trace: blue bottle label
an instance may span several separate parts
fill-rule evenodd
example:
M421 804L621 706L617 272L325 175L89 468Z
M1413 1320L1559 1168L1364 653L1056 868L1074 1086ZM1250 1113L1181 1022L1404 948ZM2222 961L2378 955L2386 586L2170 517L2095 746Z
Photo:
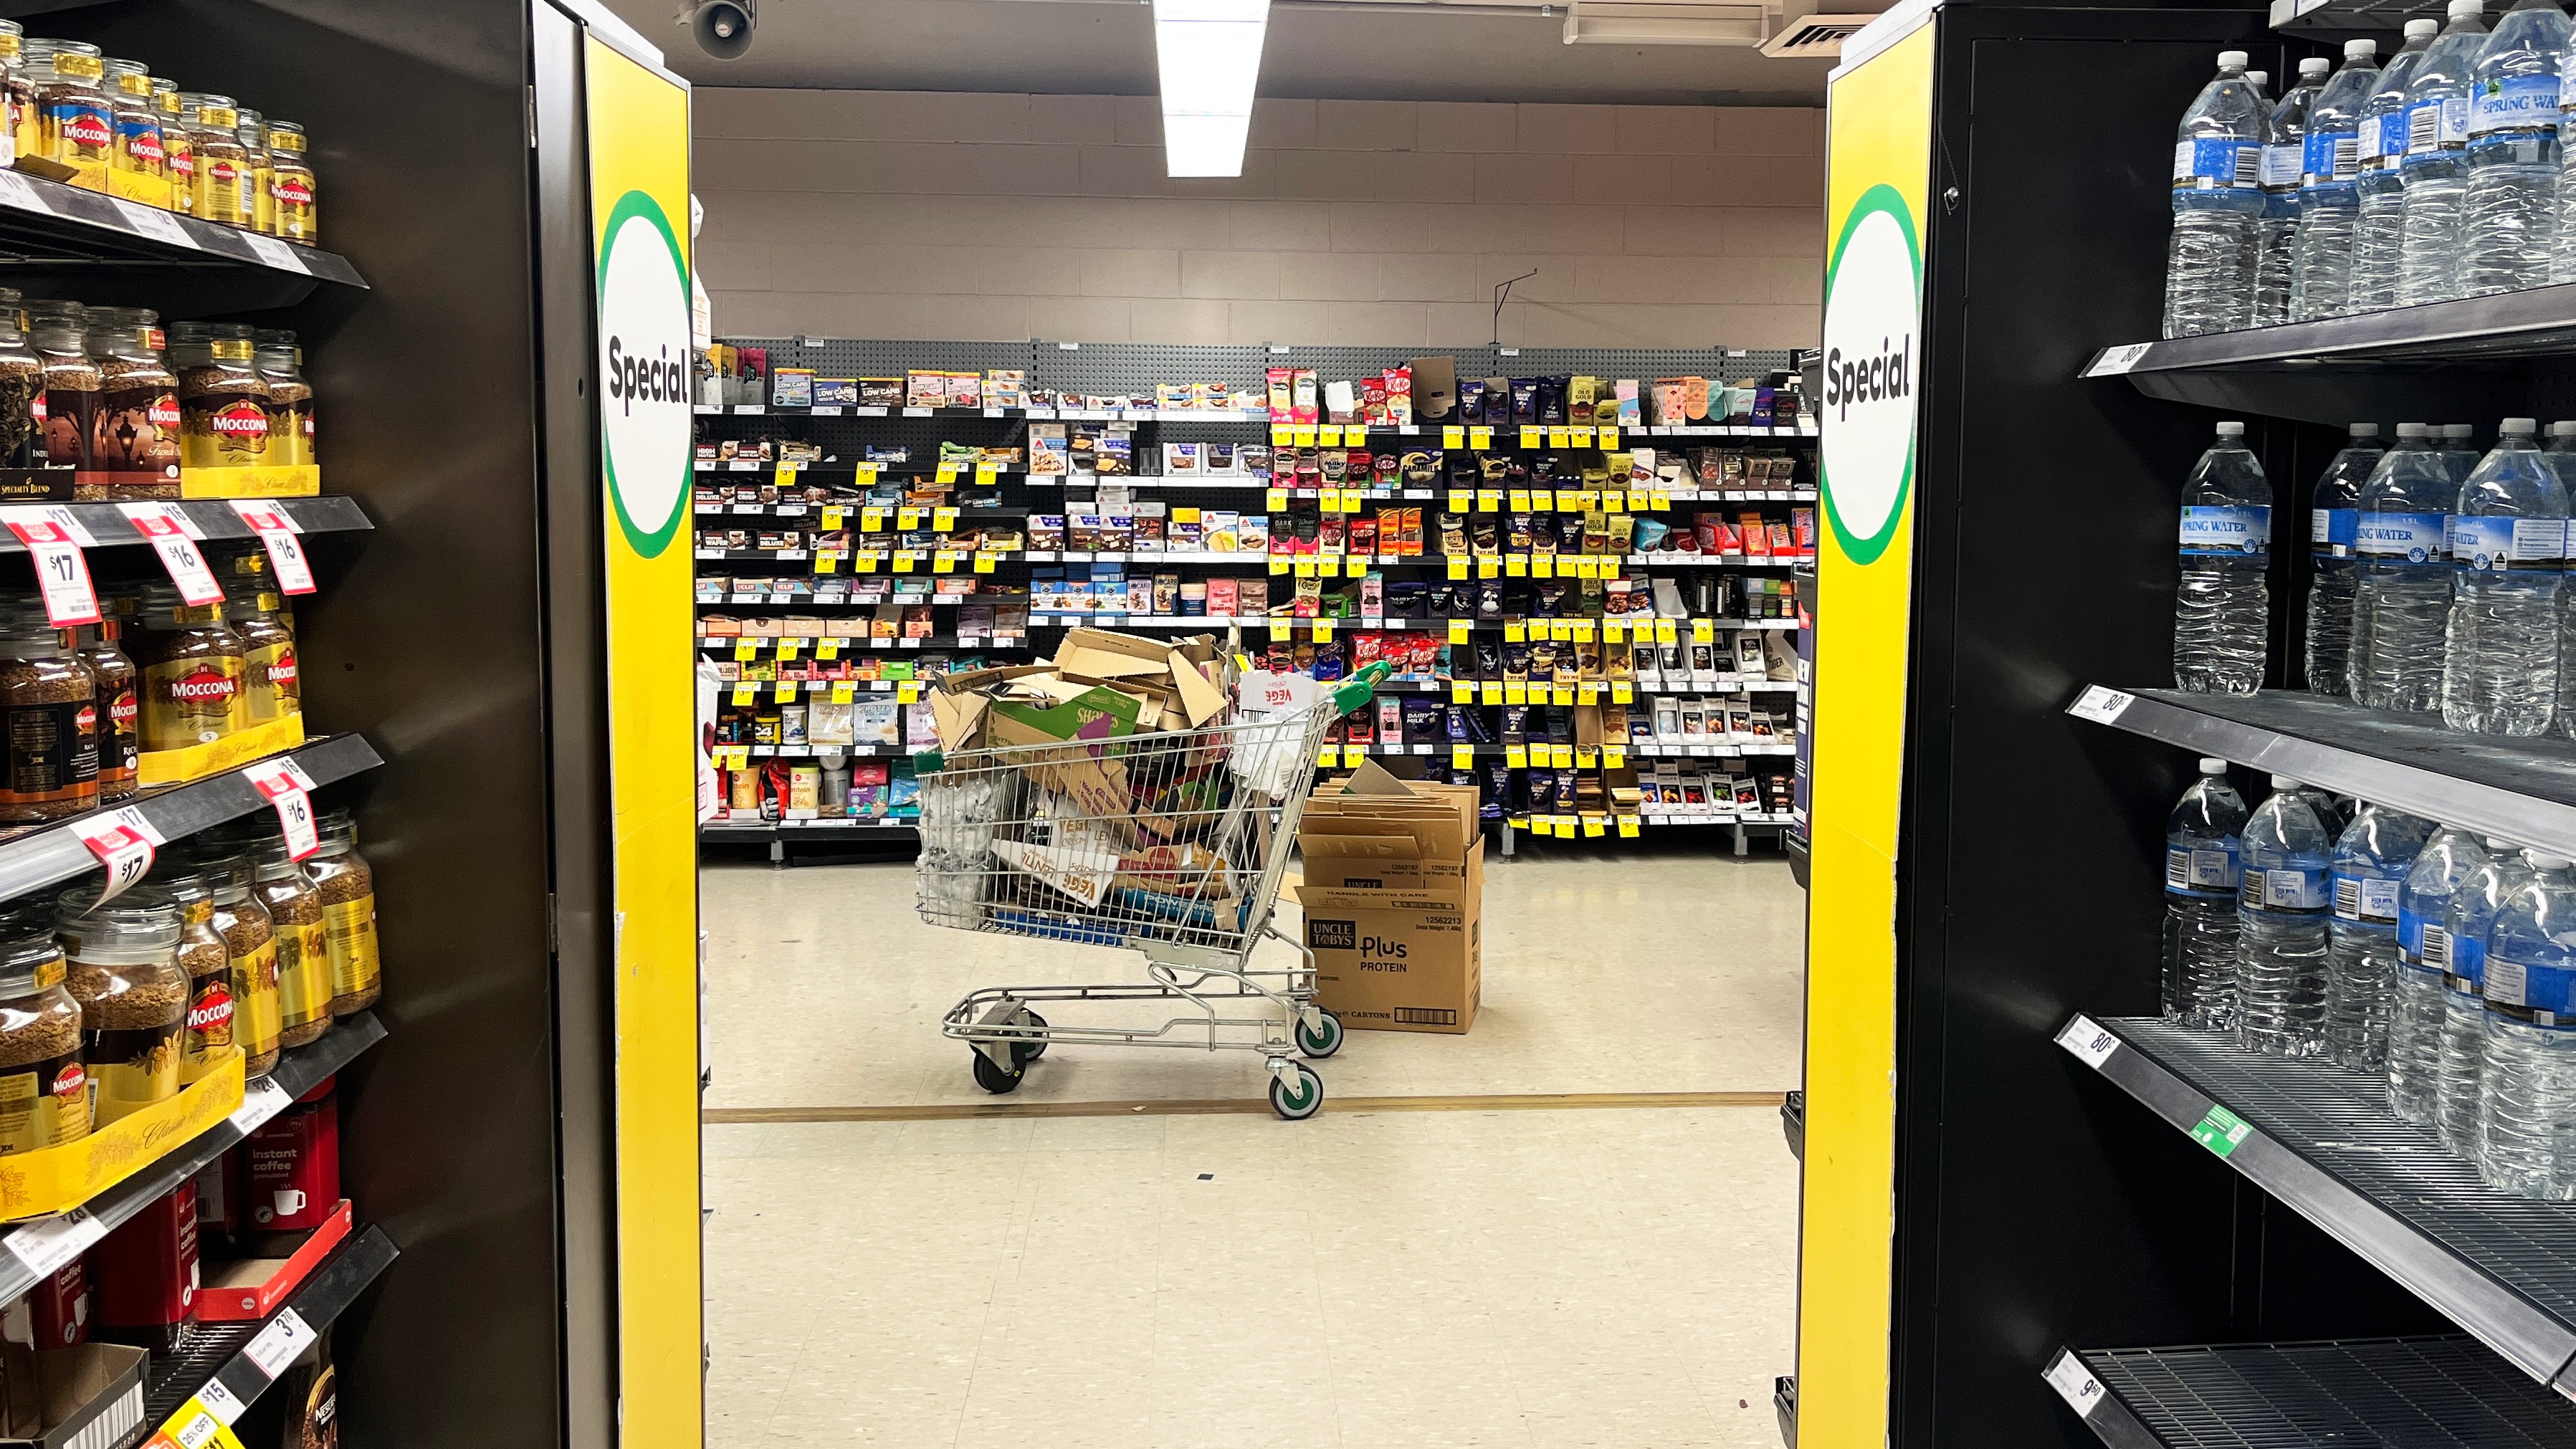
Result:
M2477 85L2471 101L2469 129L2473 136L2506 129L2554 130L2558 127L2559 77L2550 75L2522 75L2494 79Z
M2186 555L2264 556L2268 553L2271 508L2267 505L2230 505L2222 506L2188 506L2182 507L2179 532L2180 551Z
M2441 561L2446 551L2446 515L2438 513L2397 513L2363 512L2358 515L2356 535L2357 550L2365 556L2421 563Z
M2241 866L2238 844L2233 836L2216 842L2198 842L2190 846L2169 845L2166 860L2166 889L2170 894L2226 900L2241 889Z
M2449 959L2446 972L2453 980L2453 988L2474 993L2481 990L2486 957L2485 940L2476 933L2450 934L2446 937Z
M2377 159L2385 164L2392 164L2407 151L2407 114L2401 109L2364 121L2368 139L2365 149L2365 159Z
M2392 878L2335 871L2332 876L2333 912L2340 920L2370 929L2394 931L2398 917L2397 901L2400 881Z
M2260 184L2262 146L2259 142L2229 138L2197 138L2176 143L2172 181L2176 187L2203 189L2253 188Z
M2240 909L2269 913L2322 914L2329 906L2328 869L2323 861L2292 856L2279 864L2261 867L2248 865L2243 872L2239 901Z
M2358 129L2338 131L2312 131L2304 138L2303 159L2303 180L2308 186L2351 181L2359 174L2360 140Z
M2321 557L2345 557L2355 553L2360 514L2354 509L2317 508L2312 510L2312 553Z
M2562 568L2567 520L2558 518L2519 518L2504 516L2452 515L2449 521L2449 548L2455 564L2474 572L2557 572Z
M2576 1026L2576 970L2563 965L2519 961L2503 955L2488 956L2482 981L2483 996L2492 1005L2529 1009L2541 1026Z

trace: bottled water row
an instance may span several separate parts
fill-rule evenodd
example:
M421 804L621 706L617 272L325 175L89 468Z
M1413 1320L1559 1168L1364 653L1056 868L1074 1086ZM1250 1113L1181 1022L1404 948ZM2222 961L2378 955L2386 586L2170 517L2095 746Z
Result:
M2278 1056L2324 1056L2343 1067L2385 1078L2391 1110L2407 1121L2436 1128L2448 1148L2474 1163L2489 1186L2533 1199L2576 1200L2576 869L2569 860L2366 803L2347 816L2338 801L2285 776L2272 776L2272 793L2250 814L2218 759L2206 758L2167 822L2164 1014L2190 1027L2230 1031L2239 1050Z
M2382 448L2375 424L2356 424L2317 484L2310 529L2312 564L2303 655L2309 690L2388 710L2439 714L2452 729L2507 736L2576 733L2576 656L2576 589L2567 586L2571 473L2576 473L2576 421L2552 423L2545 450L2533 419L2507 418L2494 447L2479 457L2468 425L2398 424L2395 446ZM2269 604L2270 487L2237 422L2218 424L2216 440L2183 485L2175 642L2176 684L2197 692L2250 693L2262 683Z
M2561 86L2570 51L2570 22L2555 0L2517 0L2489 33L2480 0L2450 0L2446 22L2408 20L2401 48L2381 67L2375 40L2348 40L2340 67L2321 57L2302 60L2296 80L2275 102L2241 50L2220 53L2218 73L2182 117L2173 158L2165 337L2306 320L2576 280L2576 177L2566 176L2562 132L2576 135L2576 86Z

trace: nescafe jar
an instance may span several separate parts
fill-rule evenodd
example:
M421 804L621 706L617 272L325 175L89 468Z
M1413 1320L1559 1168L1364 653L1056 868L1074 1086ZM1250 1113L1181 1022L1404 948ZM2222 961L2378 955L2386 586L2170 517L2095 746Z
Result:
M0 774L0 821L19 823L60 820L94 808L99 802L99 745L101 718L91 669L72 653L63 632L50 627L39 603L21 596L0 603L0 752L5 752L5 772Z
M246 662L242 640L223 621L223 605L189 606L169 584L146 587L137 612L138 632L125 643L140 672L138 694L141 750L148 753L213 743L246 727L247 711L244 689Z

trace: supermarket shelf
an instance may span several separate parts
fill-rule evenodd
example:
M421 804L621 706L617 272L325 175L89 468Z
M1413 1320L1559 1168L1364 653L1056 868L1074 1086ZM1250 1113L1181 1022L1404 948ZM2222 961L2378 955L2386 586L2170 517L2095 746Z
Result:
M820 504L805 500L770 502L701 502L693 504L694 513L700 517L730 516L796 518L815 518L826 508L838 509L847 515L855 515L869 508L889 514L905 509L927 514L945 505L879 504L840 500ZM993 520L1025 518L1031 510L1024 507L959 507L952 510L960 520Z
M133 802L166 840L171 841L266 807L268 803L236 769L191 783L143 794ZM98 870L98 862L67 822L31 827L0 843L0 902ZM295 759L318 785L326 786L380 765L382 760L364 738L354 734L313 739L280 757Z
M701 838L745 842L773 840L785 835L832 834L894 838L907 838L918 834L913 822L847 819L792 820L735 822L728 820L709 821L700 826Z
M935 477L945 468L952 474L952 481L962 486L972 486L978 473L1005 476L1026 475L1027 463L984 465L976 462L946 463L934 458L925 460L831 461L792 464L790 473L797 478L811 476L819 481L855 478L863 471L881 479ZM778 461L754 459L708 460L695 460L691 468L696 475L771 477L778 473Z
M1033 611L1029 619L1033 627L1092 625L1117 628L1146 627L1224 628L1229 626L1307 629L1320 622L1336 629L1446 631L1452 624L1464 624L1474 632L1498 632L1512 626L1504 622L1469 618L1394 618L1359 616L1323 620L1274 616L1168 616L1123 614L1104 611L1096 613ZM1715 630L1794 629L1800 626L1796 619L1753 619L1718 618L1709 621ZM1586 619L1597 626L1600 619Z
M1264 567L1274 558L1286 558L1289 563L1315 564L1320 556L1333 559L1337 576L1353 564L1379 569L1396 567L1447 568L1449 556L1350 555L1286 556L1228 551L1188 550L1117 551L1065 550L1000 551L936 548L832 550L845 563L851 553L872 555L882 564L893 552L909 552L920 562L941 551L955 555L959 563L978 556L1029 562L1108 562L1155 566L1172 564ZM1509 577L1534 576L1527 561L1534 556L1558 560L1579 558L1644 567L1686 567L1786 569L1812 564L1812 557L1719 555L1665 551L1622 555L1517 555L1524 567ZM695 549L695 560L758 563L810 563L814 554L808 549Z
M2295 33L2369 31L2396 31L2419 8L2409 0L2270 0L2269 22L2273 28Z
M2042 1375L2105 1445L2121 1449L2350 1449L2437 1443L2449 1449L2576 1449L2576 1407L2559 1400L2463 1335L2109 1350L2062 1348Z
M694 403L697 415L882 418L1013 419L1158 423L1273 425L1267 412L1203 409L1003 407L999 408L836 406L813 407ZM1818 436L1817 424L1811 420L1789 425L1717 424L1622 426L1621 434L1654 436L1796 438ZM1346 437L1355 431L1369 435L1441 437L1444 424L1428 422L1418 424L1360 427L1348 424L1332 425ZM1495 450L1519 447L1519 424L1493 426ZM1321 425L1296 425L1310 430Z
M338 1019L322 1037L304 1047L287 1049L267 1077L251 1079L243 1106L230 1117L70 1211L11 1225L0 1236L0 1301L14 1300L43 1278L249 1137L250 1132L385 1038L388 1032L370 1011Z
M2451 1154L2435 1132L2400 1121L2387 1109L2384 1079L2311 1059L2295 1060L2237 1052L2226 1032L2192 1031L2144 1017L2095 1020L2078 1014L2057 1035L2058 1044L2465 1329L2535 1380L2576 1396L2576 1204L2526 1200L2486 1188L2473 1165Z
M262 501L284 513L301 533L318 533L368 531L374 528L355 499L340 494ZM100 546L145 545L148 541L113 503L72 503L63 505ZM253 540L258 536L224 500L188 500L178 505L209 541ZM24 546L13 533L0 531L0 553L24 553Z
M217 1416L212 1401L224 1402L224 1413L236 1413L266 1392L273 1380L271 1368L283 1373L301 1344L329 1328L398 1257L400 1252L380 1227L371 1224L354 1233L316 1266L278 1312L263 1322L193 1326L175 1355L153 1357L147 1382L143 1422L159 1428L151 1442L197 1445L238 1442L198 1420Z
M0 173L0 244L20 269L42 273L73 265L88 269L159 264L199 271L223 271L262 307L283 306L302 300L324 282L364 289L367 284L348 260L334 253L290 243L34 177L18 170Z
M2117 691L2095 685L2078 697L2068 713L2205 754L2552 852L2576 855L2576 743L2547 739L2510 739L2450 731L2435 716L2395 714L2294 691L2269 690L2250 696L2190 694L2167 690Z

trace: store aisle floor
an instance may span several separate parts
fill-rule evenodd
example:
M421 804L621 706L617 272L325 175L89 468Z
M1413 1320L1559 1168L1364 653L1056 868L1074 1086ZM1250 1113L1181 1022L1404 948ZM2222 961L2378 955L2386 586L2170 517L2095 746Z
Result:
M1482 1012L1466 1036L1357 1031L1321 1070L1332 1097L1471 1094L1781 1091L1797 1081L1804 898L1778 855L1738 860L1700 850L1488 860ZM931 927L914 916L909 862L775 870L759 865L712 865L702 873L709 1003L750 1002L754 1010L709 1010L710 1109L799 1109L990 1103L970 1077L969 1049L939 1035L941 1014L969 989L990 985L1140 979L1136 953ZM1248 1053L1061 1049L1036 1065L1009 1101L1260 1098L1266 1086L1259 1059ZM1048 1006L1057 1021L1140 1020L1150 1006L1098 1017ZM1294 908L1282 907L1281 928L1296 930Z
M1313 1120L1177 1115L709 1127L710 1449L830 1442L918 1449L1114 1446L1118 1449L1624 1446L1776 1446L1770 1377L1790 1366L1796 1168L1768 1108L1333 1113Z

